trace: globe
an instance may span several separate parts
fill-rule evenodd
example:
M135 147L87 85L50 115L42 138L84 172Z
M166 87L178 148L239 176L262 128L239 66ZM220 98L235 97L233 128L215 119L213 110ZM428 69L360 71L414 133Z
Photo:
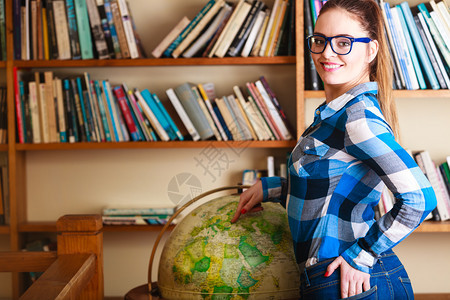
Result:
M185 216L173 230L164 246L159 265L158 286L163 299L230 299L234 300L243 299L297 299L299 295L299 273L292 246L292 240L285 211L279 204L271 203L263 203L264 210L259 212L243 214L235 224L230 223L238 204L239 196L232 195L217 198L201 205Z

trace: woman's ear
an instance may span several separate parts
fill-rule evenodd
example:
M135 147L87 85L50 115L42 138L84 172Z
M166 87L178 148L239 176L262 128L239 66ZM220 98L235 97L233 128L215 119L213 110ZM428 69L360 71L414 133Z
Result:
M375 58L378 52L379 46L379 44L377 40L373 40L369 43L368 56L368 63L370 64Z

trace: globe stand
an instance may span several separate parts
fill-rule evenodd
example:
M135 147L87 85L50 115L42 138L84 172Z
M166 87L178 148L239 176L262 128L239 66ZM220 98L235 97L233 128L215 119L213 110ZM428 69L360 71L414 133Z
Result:
M237 189L239 193L245 188L251 187L247 185L237 185L235 186L229 186L217 188L206 192L199 195L195 197L178 209L176 211L167 222L162 229L159 234L155 242L151 253L148 270L148 283L134 288L128 292L125 296L124 300L163 300L160 295L158 284L152 280L152 274L153 264L157 248L162 237L173 221L179 214L192 204L197 201L205 197L217 192L234 189Z

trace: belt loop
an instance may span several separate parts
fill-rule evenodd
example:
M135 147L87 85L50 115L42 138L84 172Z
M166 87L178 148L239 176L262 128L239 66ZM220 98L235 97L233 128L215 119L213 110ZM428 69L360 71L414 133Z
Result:
M304 279L306 288L307 287L311 286L310 285L310 281L307 273L306 267L303 271Z

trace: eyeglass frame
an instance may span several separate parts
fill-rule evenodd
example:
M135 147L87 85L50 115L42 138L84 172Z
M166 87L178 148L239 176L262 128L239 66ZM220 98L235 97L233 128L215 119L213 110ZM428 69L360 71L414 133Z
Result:
M330 46L332 51L338 55L347 55L351 52L353 45L353 43L358 42L367 43L371 43L372 39L367 37L359 38L355 38L343 35L339 35L330 37L320 34L315 34L308 36L306 39L308 47L311 53L318 54L320 54L324 52L327 46L328 42L330 42ZM351 42L350 49L347 53L343 54L338 53L334 50L333 45L331 41L335 38L339 38L337 37L341 37L348 38ZM325 44L323 50L319 52L315 52L311 50L310 42L309 42L312 37L313 37L316 36L321 37L325 39Z

